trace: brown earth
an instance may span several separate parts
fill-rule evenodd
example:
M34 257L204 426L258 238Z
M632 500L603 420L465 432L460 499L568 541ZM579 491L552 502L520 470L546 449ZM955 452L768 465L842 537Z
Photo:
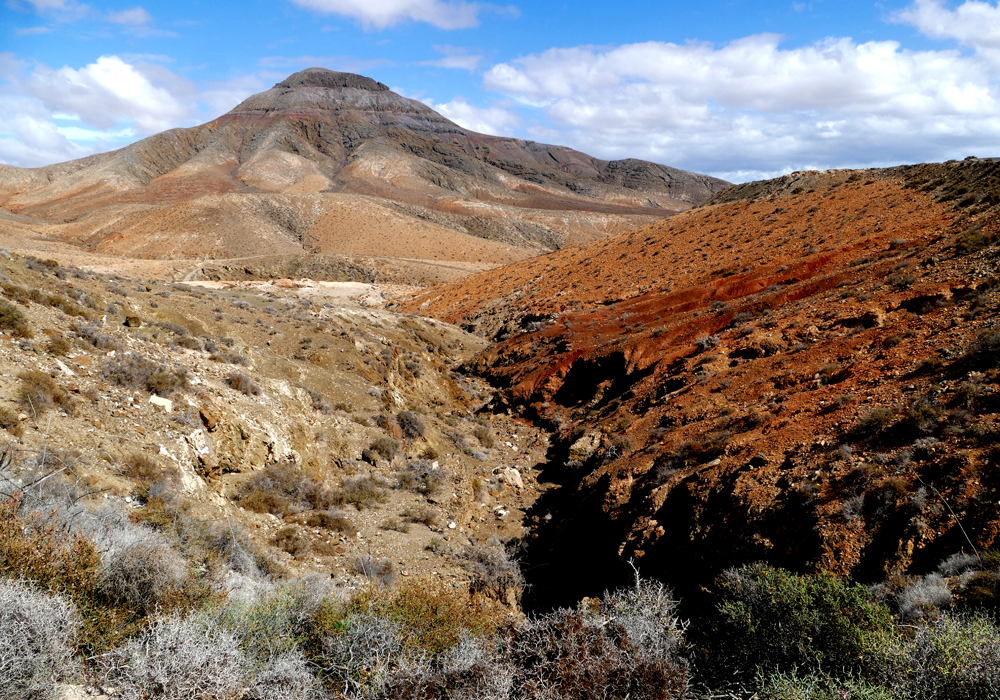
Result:
M432 264L493 266L517 261L541 252L625 231L701 203L729 183L640 160L603 161L567 148L479 134L462 129L419 102L402 97L367 77L309 68L246 100L227 114L203 126L164 132L114 152L32 170L0 166L0 235L55 244L67 251L134 260L226 260L281 256L373 256Z
M391 560L398 577L428 577L456 583L469 578L458 555L469 545L521 537L523 514L540 492L534 470L548 447L543 431L505 416L493 420L473 414L491 395L487 385L454 372L454 366L485 346L482 339L440 322L367 307L382 300L381 290L368 284L301 281L168 283L105 275L9 253L0 253L0 445L7 450L4 474L50 472L89 493L79 501L93 508L112 506L139 523L156 521L148 493L165 489L171 508L203 522L231 521L292 575L321 574L343 588L364 585L365 577L351 566L358 554ZM298 505L283 513L258 512L238 499L241 485L262 471L292 465L333 493L351 479L371 477L384 493L385 501L339 506L355 531L341 531L322 518L326 507ZM114 377L135 378L135 372L108 373L124 359L136 358L188 379L180 386L153 391L144 383L124 384ZM434 493L397 487L398 474L421 458L440 476ZM52 379L59 392L53 402L23 399L27 372L39 372ZM127 471L137 454L154 463L158 475L138 479ZM403 435L397 416L411 410L422 426L422 435ZM392 458L365 452L374 443L392 439L399 448ZM421 522L405 523L408 508L426 513ZM149 401L158 395L170 399L169 410ZM298 534L291 549L286 527ZM517 469L519 484L507 475Z
M798 571L825 570L867 581L933 569L942 558L962 549L995 547L1000 528L1000 454L996 453L1000 357L968 352L995 325L1000 281L997 276L997 204L1000 200L1000 167L989 161L975 161L858 172L801 173L731 189L701 207L629 233L469 277L390 304L392 308L449 320L497 339L467 367L500 389L492 410L520 415L557 432L542 479L562 485L536 503L528 569L534 572L534 606L569 602L627 579L627 560L684 590L693 590L726 567L760 559Z

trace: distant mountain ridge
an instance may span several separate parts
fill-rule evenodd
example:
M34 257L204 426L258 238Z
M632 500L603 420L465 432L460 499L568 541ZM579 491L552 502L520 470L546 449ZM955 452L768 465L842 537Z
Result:
M249 98L224 115L199 127L169 130L113 152L31 170L0 165L0 205L9 212L36 217L55 237L91 250L118 255L231 258L249 254L380 253L372 243L388 237L394 240L413 227L432 244L431 251L399 243L391 248L405 257L461 260L462 237L473 236L474 260L495 264L628 229L701 203L729 185L725 181L635 159L605 161L565 147L475 133L458 126L421 102L398 95L380 82L358 75L310 67ZM395 221L377 237L365 224L380 218ZM274 194L294 198L295 202L273 200Z

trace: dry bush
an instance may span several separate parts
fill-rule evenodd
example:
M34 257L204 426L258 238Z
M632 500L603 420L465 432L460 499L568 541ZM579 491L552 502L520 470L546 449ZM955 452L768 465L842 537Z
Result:
M154 458L144 452L133 452L122 461L121 468L122 474L128 478L140 481L153 481L159 478L163 475L164 470L161 464Z
M175 391L184 389L187 385L186 370L172 371L162 364L151 361L135 353L129 353L104 364L101 375L103 379L121 387L144 390L162 396L167 396Z
M397 488L409 490L424 495L433 495L441 489L448 477L448 472L439 468L434 468L431 462L424 460L412 460L401 470L395 474Z
M339 508L334 506L324 511L310 513L303 518L302 522L309 527L320 528L340 532L349 537L353 537L359 532L357 528L346 514Z
M403 513L403 517L409 522L422 524L428 527L435 527L439 525L438 517L434 509L429 506L422 505L407 508Z
M402 430L405 439L412 440L423 437L425 433L425 427L418 415L414 411L406 410L400 412L397 416L396 420Z
M0 427L16 437L22 436L24 432L19 416L18 412L6 407L0 407Z
M367 553L357 553L349 559L348 569L354 573L363 575L367 578L384 586L390 586L395 582L396 578L395 564L389 558L376 558Z
M382 695L385 698L433 698L446 697L450 700L507 700L514 695L515 669L509 658L505 656L502 642L492 638L483 639L465 636L458 644L444 652L436 659L424 657L403 664L387 683Z
M398 666L403 648L401 629L397 623L368 613L351 616L348 625L337 609L331 612L328 606L317 614L319 631L310 654L310 663L318 670L320 677L336 697L351 698L379 698L390 677Z
M0 580L0 690L1 695L8 700L49 700L56 697L56 681L65 680L76 670L74 650L79 623L72 604L63 596L42 594L23 581Z
M285 526L276 533L273 539L273 545L294 556L299 556L307 553L310 549L310 543L308 538L304 536L298 528L293 526Z
M390 517L381 523L380 528L386 530L396 531L404 534L409 532L409 523L397 517Z
M55 407L62 408L68 412L72 412L72 401L68 392L56 383L51 376L41 371L34 370L24 372L19 375L21 382L18 392L18 401L26 409L36 415Z
M251 679L252 666L241 649L235 636L212 624L190 617L182 619L160 619L151 624L143 634L105 655L101 659L103 683L117 689L125 698L147 698L151 700L191 700L197 698L228 700L238 698Z
M437 655L459 644L462 638L469 635L488 637L497 632L508 620L510 610L483 596L473 595L432 580L407 580L394 588L367 587L354 596L343 612L349 621L356 615L371 614L398 624L406 632L402 645L417 653Z
M239 485L236 490L235 499L239 505L259 513L270 513L281 516L306 510L320 510L343 502L342 496L324 485L320 479L308 474L298 465L291 461L271 464Z
M366 508L371 508L386 502L388 498L380 480L368 475L361 475L344 479L342 483L342 496L344 501L352 504L359 510Z
M149 614L170 595L180 590L188 580L188 565L180 555L163 540L149 533L134 533L128 541L120 543L104 555L96 590L111 601L128 604L135 609Z
M495 440L491 430L488 426L478 425L473 428L473 435L479 442L482 447L488 449L494 448Z
M237 371L229 374L225 380L226 384L234 390L239 391L248 396L256 396L261 393L261 389L246 373Z
M72 349L72 345L61 335L57 335L52 337L46 348L48 353L54 356L64 356Z
M309 664L299 650L285 653L272 660L254 675L241 700L306 700L314 696L318 684Z
M370 445L369 449L377 453L387 460L391 460L395 455L399 448L399 443L394 439L386 436L382 436L375 439Z
M474 577L471 586L474 591L485 593L503 602L509 602L520 597L524 584L523 576L517 561L510 556L502 545L498 543L490 545L471 545L455 555L462 565Z
M10 331L13 337L18 338L30 338L34 336L28 325L22 312L10 303L0 300L0 330Z

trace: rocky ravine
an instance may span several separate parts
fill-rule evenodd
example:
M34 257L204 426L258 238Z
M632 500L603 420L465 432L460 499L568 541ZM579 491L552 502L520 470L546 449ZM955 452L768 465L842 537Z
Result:
M728 566L759 560L801 571L828 570L864 581L929 570L958 549L993 547L999 530L1000 456L995 450L1000 393L997 319L997 204L1000 200L1000 168L990 161L971 161L876 171L803 173L735 188L697 209L621 236L467 278L396 304L396 308L458 322L498 341L479 354L472 368L499 389L493 410L509 410L557 432L542 479L562 485L541 498L531 513L535 525L529 554L536 606L566 603L626 580L630 558L644 570L690 592Z

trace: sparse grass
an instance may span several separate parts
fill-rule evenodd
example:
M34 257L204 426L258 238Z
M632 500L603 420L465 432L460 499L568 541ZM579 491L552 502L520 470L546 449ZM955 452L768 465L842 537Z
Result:
M409 522L422 524L428 527L437 527L439 523L437 514L431 506L421 505L407 508L402 515Z
M6 407L0 407L0 427L16 437L22 437L24 430L18 412Z
M494 448L495 440L491 430L488 426L480 425L476 425L472 431L473 435L479 442L482 447L488 449Z
M380 526L381 529L386 530L396 531L404 534L409 532L409 523L397 517L390 517L382 522Z

